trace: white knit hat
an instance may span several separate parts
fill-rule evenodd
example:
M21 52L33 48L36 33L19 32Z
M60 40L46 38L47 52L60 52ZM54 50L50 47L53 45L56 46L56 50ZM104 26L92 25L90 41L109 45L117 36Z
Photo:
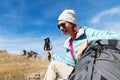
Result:
M76 20L76 14L74 10L69 9L65 9L60 15L58 18L58 21L61 20L67 21L76 25L77 25Z

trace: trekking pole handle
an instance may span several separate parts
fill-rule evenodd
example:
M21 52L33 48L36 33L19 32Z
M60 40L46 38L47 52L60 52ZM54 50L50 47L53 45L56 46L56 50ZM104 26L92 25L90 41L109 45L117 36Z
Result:
M45 42L44 47L44 51L48 51L52 50L52 47L49 37L44 39ZM49 62L51 58L51 55L49 51L48 53L48 58Z

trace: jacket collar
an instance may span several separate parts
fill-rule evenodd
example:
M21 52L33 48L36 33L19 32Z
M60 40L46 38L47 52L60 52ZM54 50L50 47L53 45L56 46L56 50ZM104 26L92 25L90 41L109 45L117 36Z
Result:
M84 33L84 28L80 28L78 31L78 32L75 39L76 39L83 35ZM63 46L64 47L69 49L69 44L70 44L69 40L72 38L70 36L65 42Z

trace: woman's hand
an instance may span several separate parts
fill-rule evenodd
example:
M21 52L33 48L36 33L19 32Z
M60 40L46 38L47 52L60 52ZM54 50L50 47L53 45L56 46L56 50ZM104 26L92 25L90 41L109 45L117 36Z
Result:
M48 57L49 62L50 61L53 54L53 52L51 51L45 51L45 52Z
M49 55L53 55L53 52L51 51L45 51L46 55L48 56Z
M86 39L84 43L79 47L78 52L76 55L76 59L80 59L82 55L84 50L87 48L88 44L88 40Z

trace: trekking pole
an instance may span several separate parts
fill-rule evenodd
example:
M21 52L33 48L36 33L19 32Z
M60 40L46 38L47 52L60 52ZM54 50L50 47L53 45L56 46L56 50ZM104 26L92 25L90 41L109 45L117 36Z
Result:
M49 37L48 37L44 39L45 42L44 47L44 51L48 51L52 50L52 47ZM50 52L48 52L48 59L50 62L51 57Z

